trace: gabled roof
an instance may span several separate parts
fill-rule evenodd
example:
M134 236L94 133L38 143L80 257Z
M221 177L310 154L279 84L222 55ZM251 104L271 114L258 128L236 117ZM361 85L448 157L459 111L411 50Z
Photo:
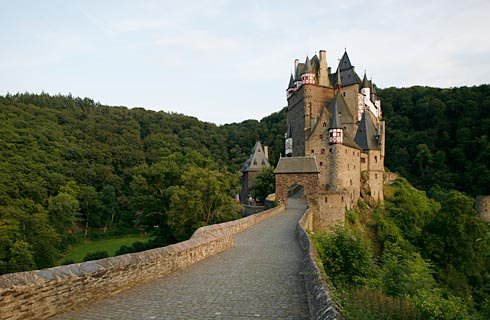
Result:
M241 170L243 172L253 172L258 171L263 167L268 167L270 166L267 155L264 152L264 150L260 142L261 141L257 141L253 148L251 153L249 157L246 161L244 165Z
M305 157L281 157L274 172L275 174L286 173L318 173L320 172L317 166L315 158L310 156Z
M376 138L377 134L377 131L373 121L371 113L369 110L364 110L361 120L358 127L354 141L361 149L366 150L379 150L380 146Z

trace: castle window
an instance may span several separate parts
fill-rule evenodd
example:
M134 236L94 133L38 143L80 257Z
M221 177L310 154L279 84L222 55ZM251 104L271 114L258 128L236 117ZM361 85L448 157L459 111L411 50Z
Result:
M344 197L342 195L341 201L344 201Z
M350 185L354 184L352 183L352 179L350 179Z
M325 154L325 149L322 148L321 150L321 154Z
M377 164L377 156L374 156L374 159Z
M311 149L311 153L313 154L314 153L314 149Z
M343 92L343 96L345 97L346 96L346 92Z
M347 154L347 150L345 150L345 154Z
M375 179L378 179L378 175L376 173L375 175Z
M355 156L355 152L353 150L353 156Z
M361 158L361 163L366 163L366 158Z
M349 170L350 166L349 163L347 167Z
M253 163L255 165L257 165L257 161L255 159Z
M323 127L326 127L326 122L323 122Z
M325 200L325 202L328 202L328 197L326 195Z
M320 162L319 165L322 166L323 164L323 162Z
M331 149L330 147L329 152L332 152L332 148Z
M319 137L319 139L323 139L323 134L320 134Z

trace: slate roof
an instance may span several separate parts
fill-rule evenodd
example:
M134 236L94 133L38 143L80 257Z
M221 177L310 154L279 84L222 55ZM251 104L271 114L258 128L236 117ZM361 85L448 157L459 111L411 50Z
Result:
M364 110L362 117L357 130L356 135L354 139L355 143L363 150L379 150L380 146L377 139L376 140L377 132L372 117L370 110Z
M318 173L320 172L317 166L315 158L310 156L305 157L281 157L274 172L275 174L286 173Z
M313 72L311 63L309 58L307 55L305 63L305 73L311 73Z
M288 88L289 90L289 88L293 88L294 86L294 79L292 74L291 74L289 83Z
M299 63L295 71L295 80L301 80L301 76L304 72L305 68L305 64L303 63Z
M270 165L268 161L267 157L264 153L264 150L260 142L261 141L257 141L253 148L251 153L249 157L246 161L244 165L241 170L243 172L258 171L263 167L269 167Z
M360 84L362 81L354 70L354 68L350 68L352 69L345 70L341 70L340 73L341 82L341 86L348 86L354 84ZM338 81L337 79L338 77L338 70L337 72L330 75L330 79L334 86L336 86Z
M340 110L339 109L340 99L338 98L339 94L337 94L337 98L333 101L331 109L332 117L328 127L328 129L340 129L342 128L342 124L340 120L341 114Z
M370 81L368 81L367 76L365 71L364 76L362 82L361 88L370 88L371 86Z
M352 68L352 66L350 60L348 56L347 51L345 51L339 63L340 70L342 71L347 70L351 68Z
M346 102L341 94L336 94L335 98L333 99L328 108L329 113L333 115L334 113L334 108L337 108L338 113L342 114L341 115L341 119L343 123L354 123L354 117L348 107Z

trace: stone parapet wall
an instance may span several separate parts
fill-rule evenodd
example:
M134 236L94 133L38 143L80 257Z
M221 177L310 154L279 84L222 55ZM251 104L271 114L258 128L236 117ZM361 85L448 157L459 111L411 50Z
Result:
M233 236L261 221L276 215L284 210L284 205L266 211L237 220L215 225L199 228L190 239L179 243L160 248L93 261L26 272L7 274L0 276L0 319L4 320L31 319L43 319L112 295L141 283L149 281L171 273L189 266L217 253L225 250L233 245Z
M326 282L322 277L321 272L315 261L317 259L318 255L314 245L308 235L307 231L311 231L311 225L313 217L313 214L308 208L302 217L299 221L297 227L298 237L300 246L303 253L303 262L302 266L306 290L309 308L312 320L324 320L343 319L335 303L331 298Z

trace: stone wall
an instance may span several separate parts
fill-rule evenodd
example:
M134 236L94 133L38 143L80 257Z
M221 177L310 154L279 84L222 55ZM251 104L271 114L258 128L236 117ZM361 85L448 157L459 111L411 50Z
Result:
M328 177L329 191L343 192L347 191L349 203L348 208L356 205L359 198L360 190L360 170L361 166L360 159L360 151L354 148L340 144L334 144L329 147L329 165L328 163L329 172Z
M313 231L324 230L338 224L343 224L345 220L345 210L350 206L350 196L348 192L327 192L318 192L317 198L311 207L313 219Z
M324 320L343 319L335 303L331 298L326 282L322 277L321 272L316 263L318 254L314 246L307 233L307 231L311 231L311 227L312 215L311 210L307 209L297 225L298 239L303 255L303 259L302 266L308 302L309 307L312 320Z
M287 205L288 193L288 189L292 186L296 184L303 186L304 190L307 200L312 196L317 193L318 185L318 173L301 173L281 174L279 173L275 175L276 179L276 200Z
M34 319L45 319L56 314L78 307L117 293L141 283L164 276L198 262L210 256L225 250L233 245L233 235L242 231L265 219L276 215L284 210L284 205L266 211L237 220L215 225L199 228L189 240L175 244L142 252L118 256L104 259L34 271L14 273L0 276L0 316L1 320Z
M481 220L488 222L490 222L490 195L481 195L476 197L475 201L476 205L477 214Z

